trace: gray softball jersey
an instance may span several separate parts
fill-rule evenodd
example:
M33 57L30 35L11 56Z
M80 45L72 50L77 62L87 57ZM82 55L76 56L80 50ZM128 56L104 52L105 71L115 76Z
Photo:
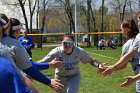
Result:
M135 38L133 38L129 39L123 46L122 51L122 56L124 56L131 48L132 50L133 45L135 41ZM135 68L135 65L139 64L139 61L137 57L137 54L135 54L132 58L130 62L133 68L133 65Z
M29 61L29 57L26 51L22 45L16 40L13 39L8 36L6 37L4 37L1 42L3 45L9 48L9 52L10 56L15 63L17 67L21 70L24 70L32 66L31 62Z
M140 32L136 37L134 41L132 47L131 45L130 49L135 50L138 52L136 56L135 54L135 57L138 58L140 57Z
M121 56L125 55L128 51L130 47L130 45L131 47L133 43L135 38L132 38L130 39L123 45L122 50L122 55Z
M136 50L138 53L137 54L133 56L131 64L132 64L132 68L133 68L135 74L140 74L140 32L136 37L134 41L132 46L130 46L131 51L132 50ZM136 86L136 93L140 93L140 80L137 80L135 84Z
M18 72L19 74L20 72L20 71L17 67L15 63L11 57L11 50L13 50L8 47L4 45L0 42L0 55L6 59L14 65Z
M61 47L57 47L54 49L46 56L40 61L43 62L49 62L55 58L59 58L57 59L61 58L64 63L64 67L60 68L56 68L55 73L57 74L55 75L62 76L71 76L80 72L79 69L79 63L80 61L84 63L89 63L93 60L85 50L79 47L74 46L73 48L73 52L69 55L65 54L64 51L63 46L59 46Z

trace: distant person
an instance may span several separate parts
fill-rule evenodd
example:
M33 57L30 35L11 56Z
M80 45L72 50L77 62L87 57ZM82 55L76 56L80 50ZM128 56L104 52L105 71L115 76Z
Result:
M115 45L118 45L118 36L115 36L114 40L115 38Z
M110 49L116 49L115 44L113 40L110 40L109 45Z
M19 37L18 41L22 44L30 56L31 58L32 56L32 54L31 49L35 47L35 45L32 39L33 38L27 35L27 31L25 30L21 30L21 31L23 35L22 37Z
M100 49L102 49L100 50L105 49L104 46L104 40L102 38L98 43L99 50Z

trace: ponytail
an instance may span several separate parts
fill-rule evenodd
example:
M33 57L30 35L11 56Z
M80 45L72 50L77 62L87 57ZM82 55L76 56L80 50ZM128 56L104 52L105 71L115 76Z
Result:
M12 22L9 18L9 25L7 31L7 35L9 36L13 35L12 26Z

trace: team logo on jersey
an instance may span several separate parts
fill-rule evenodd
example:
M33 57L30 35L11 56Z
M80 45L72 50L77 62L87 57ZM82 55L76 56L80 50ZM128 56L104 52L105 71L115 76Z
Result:
M71 62L65 63L65 64L64 67L65 65L65 70L69 71L73 69L77 66L78 66L78 61L76 62Z
M21 42L23 42L27 43L28 41L29 40L24 40Z

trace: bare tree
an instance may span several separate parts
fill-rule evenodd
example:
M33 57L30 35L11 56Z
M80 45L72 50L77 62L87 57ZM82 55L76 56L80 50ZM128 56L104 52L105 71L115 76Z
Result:
M122 8L123 4L122 0L113 0L108 2L110 6L110 8L113 10L111 11L118 15L117 18L118 16L118 23L122 23L121 22Z
M25 7L24 7L26 0L18 0L20 6L22 10L23 15L25 22L25 26L27 30L27 32L29 32L28 25L28 20L26 14Z
M96 27L96 23L95 12L97 11L93 11L92 6L91 8L91 3L89 7L90 7L92 22L93 22L93 31L96 32L97 32ZM98 43L98 34L95 34L94 37L94 45L95 47ZM93 2L95 3L95 1ZM95 6L95 4L93 5ZM92 0L92 1L93 1L94 0ZM93 3L92 2L92 4L93 4Z
M129 4L131 16L131 18L133 18L133 14L132 7L132 1L130 0L128 2Z
M40 31L41 35L43 33L46 20L47 9L46 8L49 2L45 0L41 1L38 1L38 9L37 14L40 13L41 19L41 26L40 24L41 28L41 33ZM43 36L41 36L43 35L39 36L39 41L37 45L38 48L41 48L42 51L42 42ZM39 8L39 2L43 7L40 9ZM37 25L39 23L38 21ZM38 19L38 16L37 17Z
M23 14L24 20L25 18L25 25L27 29L28 27L28 21L26 15L25 8L24 7L26 0L20 0L16 1L16 0L11 1L7 0L1 1L3 3L10 9L8 10L15 11L16 11L20 16L21 15ZM20 12L17 12L17 9L20 8L19 5L20 7L21 5L21 9L20 10L22 9L22 14L20 14L18 13ZM10 8L10 6L11 6L11 7ZM16 17L16 16L15 15L15 17Z
M73 17L73 7L70 2L70 0L56 0L56 2L58 2L63 5L64 9L65 9L65 13L66 13L69 20L68 20L70 27L70 33L74 32L75 34L75 25Z
M11 1L7 0L5 0L0 2L6 3L4 4L10 6L14 7L8 10L15 11L14 14L16 11L16 14L20 15L22 17L23 16L25 22L25 26L28 32L29 32L29 28L28 25L29 27L28 22L29 22L28 19L28 14L30 17L30 30L32 34L32 18L34 14L34 12L36 5L37 0L13 0ZM26 8L29 7L29 10ZM35 2L34 4L32 3ZM21 13L23 14L18 14ZM15 10L12 10L13 9Z
M93 0L87 0L87 29L89 33L90 31L90 11L91 1ZM88 34L87 47L90 47L91 45L90 38L90 34Z
M37 8L36 19L36 23L37 31L39 34L39 1L37 1Z
M126 8L127 0L125 0L123 7L122 15L121 20L122 22L124 20L125 8Z
M35 0L28 0L29 7L30 15L30 31L32 34L32 24L33 16L35 12L35 10L37 3L38 0L33 1ZM34 4L33 5L33 3L34 3Z

